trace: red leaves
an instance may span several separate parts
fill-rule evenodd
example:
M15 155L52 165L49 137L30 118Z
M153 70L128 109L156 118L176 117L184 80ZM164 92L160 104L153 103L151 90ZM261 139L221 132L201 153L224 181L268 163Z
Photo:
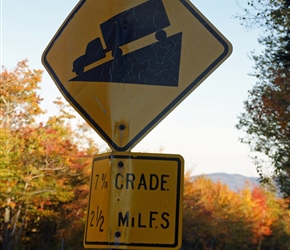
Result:
M194 179L187 174L185 177L184 200L184 241L194 245L195 240L206 248L209 242L214 242L213 248L238 249L252 249L260 243L266 241L267 237L275 235L279 239L279 234L283 235L275 229L280 222L290 220L290 214L285 213L286 209L285 207L286 201L275 197L275 194L267 192L261 187L251 187L246 185L245 188L236 192L229 190L227 186L219 182L215 183L204 177L197 177ZM283 232L290 237L289 224Z
M0 238L9 244L19 235L22 240L22 248L28 248L39 249L44 247L37 237L41 237L48 233L43 228L47 228L47 222L51 223L53 230L49 233L57 240L52 244L56 247L66 233L72 239L66 238L66 242L81 239L78 234L82 234L84 216L87 204L88 187L92 157L98 150L91 138L87 136L86 131L81 129L73 131L71 123L73 116L59 98L56 103L60 109L60 113L41 122L35 122L35 118L42 119L38 115L42 113L39 103L41 99L36 93L42 72L29 69L26 61L21 61L13 72L3 71L0 78L0 138L4 143L0 150L0 203L13 211L7 223L7 228L14 228L14 231L3 231L3 220L0 220ZM70 231L77 228L75 233L78 237L70 236Z

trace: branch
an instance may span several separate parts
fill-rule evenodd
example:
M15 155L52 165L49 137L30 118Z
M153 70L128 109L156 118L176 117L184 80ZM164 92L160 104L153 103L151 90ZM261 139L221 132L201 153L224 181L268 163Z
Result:
M27 210L25 206L25 213L22 218L21 225L19 229L17 236L16 234L15 242L15 246L17 246L18 241L22 231L24 224L26 220L27 214Z
M31 180L36 179L40 177L43 177L45 175L43 174L39 174L41 175L36 175L31 177Z
M56 170L65 171L69 169L66 167L67 168L63 167L59 167L57 168L41 168L38 170L45 171L58 171Z
M55 191L55 189L53 190L42 190L33 192L29 194L29 196L33 196L34 195L43 193L47 192L51 192L51 193Z
M14 236L16 229L16 228L20 214L22 206L23 205L20 205L17 211L13 227L12 234L12 238Z

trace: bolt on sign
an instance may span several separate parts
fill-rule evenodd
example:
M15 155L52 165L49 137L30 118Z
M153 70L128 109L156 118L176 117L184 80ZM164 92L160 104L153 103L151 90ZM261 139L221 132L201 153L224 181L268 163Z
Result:
M179 155L132 153L115 152L98 155L93 162L87 218L84 237L84 247L89 248L132 249L149 249L147 248L177 249L181 248L182 216L183 180L184 170L184 163L183 158Z
M129 151L221 64L231 53L232 47L225 37L195 8L189 0L81 0L66 19L43 53L42 62L64 96L70 103L107 143L114 151Z

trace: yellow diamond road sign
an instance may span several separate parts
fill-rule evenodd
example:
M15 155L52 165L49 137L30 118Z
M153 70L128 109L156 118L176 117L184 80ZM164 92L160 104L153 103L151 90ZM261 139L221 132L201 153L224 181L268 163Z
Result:
M126 153L122 152L115 152L96 156L93 162L87 218L84 237L84 247L89 248L132 249L149 249L147 248L177 249L181 248L182 218L183 176L184 163L183 158L179 155Z
M42 62L62 93L69 102L115 151L127 151L131 149L183 100L210 74L231 54L232 49L231 45L221 33L187 0L81 0L64 22L44 52Z

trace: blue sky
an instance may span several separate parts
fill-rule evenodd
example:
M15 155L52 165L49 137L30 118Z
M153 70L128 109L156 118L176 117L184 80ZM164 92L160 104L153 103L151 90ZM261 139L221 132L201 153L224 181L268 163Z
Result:
M180 154L184 157L186 169L191 170L193 174L211 173L216 172L236 173L248 176L257 176L255 167L249 157L250 153L248 146L240 143L237 138L244 135L234 127L238 121L237 117L243 110L243 101L247 99L248 92L255 82L254 78L248 75L253 69L253 62L249 58L250 51L260 50L257 40L259 34L257 30L245 30L233 16L242 12L235 0L228 1L204 0L191 1L221 32L233 44L233 54L214 72L184 101L156 127L134 148L132 152L143 152L158 153L161 147L164 153ZM13 69L20 60L27 58L32 69L44 69L41 63L41 55L57 30L73 8L79 2L75 0L30 0L26 1L20 0L1 0L1 40L0 63L8 69ZM52 113L51 103L56 97L61 95L50 77L44 72L40 94L45 100L43 104L45 109ZM96 135L95 140L105 149L106 144ZM239 0L240 4L246 6L246 0Z

